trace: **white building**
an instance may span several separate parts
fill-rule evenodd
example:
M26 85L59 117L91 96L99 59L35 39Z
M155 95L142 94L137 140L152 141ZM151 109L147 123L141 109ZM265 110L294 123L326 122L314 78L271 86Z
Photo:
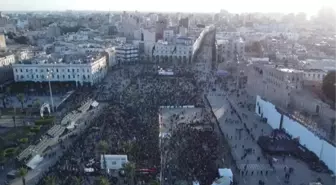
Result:
M155 44L155 48L153 50L153 57L154 61L159 63L162 62L166 62L189 63L191 60L193 48L193 42L190 38L184 37L180 37L176 39L175 43L171 43L164 41L159 41Z
M91 55L87 56L81 55L80 57L76 56L65 56L57 58L58 57L45 56L47 57L37 57L29 61L21 61L20 63L16 63L11 66L13 66L14 80L17 82L24 82L28 81L37 82L48 82L49 80L52 82L76 82L76 85L85 85L83 84L93 85L100 82L104 78L107 73L107 60L105 56L99 54L95 56Z
M124 167L123 166L123 165L128 162L127 155L105 155L106 168L109 170L118 170ZM101 162L101 168L104 169L105 169L104 160L104 155L101 155L100 164Z
M319 69L306 69L308 70L304 70L304 80L309 81L318 82L322 82L324 77L327 75L327 72L323 70Z
M118 64L127 64L137 62L139 59L139 54L138 47L134 45L130 44L123 44L115 48L116 54L116 60Z

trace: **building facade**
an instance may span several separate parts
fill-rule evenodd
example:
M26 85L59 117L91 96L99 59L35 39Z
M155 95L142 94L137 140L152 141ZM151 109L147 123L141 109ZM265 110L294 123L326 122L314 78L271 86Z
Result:
M277 105L287 108L290 102L291 92L296 91L302 89L304 77L304 72L300 70L291 69L285 68L279 68L272 65L263 65L253 64L248 67L248 74L247 87L249 95L255 97L258 95Z
M244 58L245 54L245 43L242 38L238 38L234 39L222 40L217 40L217 59L219 63L228 61L233 60L237 54L239 59L240 59Z
M173 63L180 64L185 63L183 64L189 63L191 62L193 45L192 47L192 45L193 41L189 38L185 37L178 37L174 43L171 43L163 41L158 41L153 49L153 60L157 63Z
M90 85L94 85L100 82L106 76L107 72L107 60L105 55L91 62L87 63L57 63L35 62L16 63L12 65L13 67L14 78L15 82L49 82L47 81L56 82L76 82L76 85L82 85L86 84Z
M13 75L12 64L16 63L15 62L15 56L12 54L0 54L0 90L3 90L3 86L13 81Z
M116 60L118 64L118 65L123 64L129 64L134 63L139 61L139 50L137 46L130 44L123 44L115 48L116 56Z

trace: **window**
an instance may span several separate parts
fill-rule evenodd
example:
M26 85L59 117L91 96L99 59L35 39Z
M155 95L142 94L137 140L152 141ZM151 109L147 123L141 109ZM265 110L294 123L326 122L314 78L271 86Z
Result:
M37 74L36 76L37 80L39 77Z
M59 72L57 68L56 71L57 72Z
M49 72L49 69L46 69L47 72Z
M17 71L19 70L15 69L16 72L19 72Z
M75 75L73 75L73 78L75 78Z
M68 75L68 79L70 79L70 75Z
M75 72L75 69L72 69L72 72Z
M70 72L70 69L68 69L68 72Z
M63 75L63 79L65 79L65 75Z
M41 78L44 79L44 75L41 75Z
M59 75L57 75L57 79L59 79Z
M43 72L43 69L39 70L42 72Z
M35 68L35 72L38 72L37 68L36 70Z
M77 72L79 72L79 69L77 69Z
M54 74L52 74L52 78L54 78Z
M28 69L26 69L26 72L28 72Z
M31 78L34 79L34 75L31 75Z
M22 69L20 69L20 72L22 72Z
M19 79L19 75L17 75L16 78Z

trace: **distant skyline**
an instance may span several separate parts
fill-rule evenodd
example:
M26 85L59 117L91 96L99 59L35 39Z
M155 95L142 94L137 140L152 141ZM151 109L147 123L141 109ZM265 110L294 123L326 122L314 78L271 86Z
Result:
M122 0L118 1L106 0L96 0L92 1L86 0L59 0L55 1L47 0L0 0L0 11L20 11L57 10L84 10L115 11L151 11L174 12L218 12L222 9L226 10L232 13L259 12L264 13L276 12L283 13L293 13L304 12L309 16L314 15L323 7L332 7L335 11L336 7L336 0L280 0L276 1L272 0L235 0L227 2L220 0L207 0L203 1L183 0L168 0L164 1L150 0Z

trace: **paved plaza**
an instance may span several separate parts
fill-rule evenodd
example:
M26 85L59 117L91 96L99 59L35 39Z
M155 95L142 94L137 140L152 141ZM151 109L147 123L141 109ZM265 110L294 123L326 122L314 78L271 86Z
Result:
M242 96L237 98L236 94L228 94L218 90L214 92L209 93L207 97L212 107L212 109L220 124L221 128L229 142L232 149L232 154L236 161L238 167L242 172L235 177L239 180L240 184L258 184L258 180L263 180L266 185L284 184L285 174L285 166L287 170L290 166L294 169L294 173L290 178L290 184L299 185L303 183L307 184L310 182L316 182L317 178L321 178L324 183L330 185L335 184L329 174L322 174L311 171L305 163L288 156L284 161L283 157L273 156L274 164L274 169L272 169L268 163L268 160L262 155L261 150L256 141L259 136L264 135L269 135L272 130L268 124L261 122L259 117L254 114L254 107L250 112L247 107L238 106L237 102L248 100L246 96ZM230 103L235 107L237 113L241 115L243 123L238 119L238 117L232 110ZM244 122L252 135L248 134L243 124ZM251 152L246 154L247 150ZM250 136L253 135L254 139Z

